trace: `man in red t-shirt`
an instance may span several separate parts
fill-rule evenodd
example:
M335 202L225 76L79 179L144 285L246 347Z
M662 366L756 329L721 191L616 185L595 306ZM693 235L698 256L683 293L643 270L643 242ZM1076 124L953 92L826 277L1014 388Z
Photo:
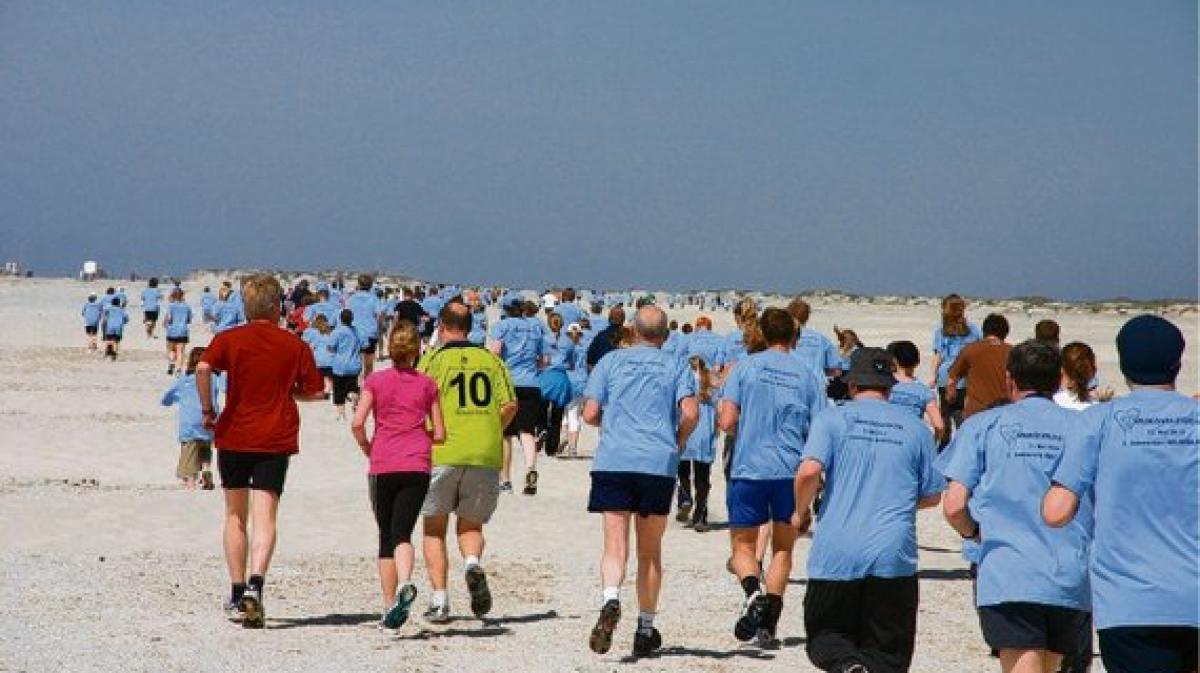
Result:
M243 279L242 297L248 322L215 336L196 369L197 388L203 401L211 400L212 372L223 372L228 374L226 405L218 418L210 405L202 408L205 426L216 430L214 444L218 450L218 466L225 495L224 549L233 593L226 609L233 616L240 614L245 628L263 628L265 617L262 594L264 580L276 542L276 514L291 454L297 453L300 420L295 400L322 400L324 384L309 348L295 335L279 327L281 286L271 274L256 274ZM250 556L251 573L247 581L247 517L253 511L254 538Z

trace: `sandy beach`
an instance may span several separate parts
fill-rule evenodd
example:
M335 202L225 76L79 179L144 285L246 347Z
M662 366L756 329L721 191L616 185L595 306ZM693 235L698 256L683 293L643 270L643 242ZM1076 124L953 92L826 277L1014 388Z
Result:
M457 554L451 554L451 625L431 628L417 616L396 635L375 629L380 609L374 562L375 530L367 499L364 459L327 402L303 405L302 453L294 460L281 506L279 546L267 587L268 630L248 632L226 621L219 605L228 588L220 545L221 493L182 491L173 480L178 451L173 411L158 404L168 384L162 341L143 337L136 305L118 363L84 351L79 308L88 291L104 287L63 280L0 280L0 535L0 671L390 670L423 671L815 670L805 657L802 606L808 539L801 540L780 631L783 648L766 652L737 643L731 633L742 593L724 568L729 549L725 531L697 534L672 522L665 541L665 582L658 623L667 645L660 658L627 660L633 632L633 580L625 584L626 616L611 654L598 658L585 643L599 603L597 568L601 542L598 518L585 512L589 462L543 459L538 496L505 495L488 534L486 565L495 597L493 615L484 623L470 617ZM996 671L980 636L958 538L936 509L919 515L921 604L914 671ZM928 358L929 335L938 318L937 307L814 302L812 326L828 334L834 324L854 328L869 346L911 338ZM1036 309L1006 311L1014 342L1031 336L1034 322L1050 316L1062 324L1063 341L1084 340L1096 350L1103 382L1123 392L1113 339L1126 314ZM1196 312L1174 318L1191 341L1179 387L1188 395L1197 391ZM714 484L713 522L724 522L724 481ZM423 568L418 561L419 606L429 598ZM206 329L193 326L193 346L209 339ZM989 309L973 303L969 317L978 323ZM716 315L717 331L732 327L728 314ZM189 302L198 307L199 286L188 283ZM589 430L580 444L589 454L596 440ZM698 314L694 309L671 312L682 322ZM134 297L142 284L128 284Z

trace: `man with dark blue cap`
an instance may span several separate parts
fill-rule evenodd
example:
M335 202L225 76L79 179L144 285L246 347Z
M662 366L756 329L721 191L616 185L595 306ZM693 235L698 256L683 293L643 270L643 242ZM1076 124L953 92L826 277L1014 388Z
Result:
M1196 534L1200 527L1200 403L1175 391L1185 345L1183 333L1172 323L1158 316L1142 315L1127 322L1116 337L1121 369L1131 390L1130 395L1085 410L1068 435L1066 446L1043 503L1043 516L1048 524L1059 528L1072 520L1089 493L1094 511L1094 533L1090 564L1094 617L1105 669L1112 673L1196 671L1200 617L1198 602L1200 543Z

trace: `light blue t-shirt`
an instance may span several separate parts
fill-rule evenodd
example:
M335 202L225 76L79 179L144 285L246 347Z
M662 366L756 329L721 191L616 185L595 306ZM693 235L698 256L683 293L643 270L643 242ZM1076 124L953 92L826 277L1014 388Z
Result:
M125 309L119 305L114 303L108 305L103 312L104 326L104 331L105 335L112 335L119 336L123 334L123 330L128 321L128 315Z
M420 302L422 307L430 317L432 321L436 322L439 314L446 301L437 295L430 295Z
M323 334L314 327L309 327L302 333L302 339L313 351L315 363L318 368L327 368L332 367L333 355L331 348L332 342L332 331L328 334Z
M346 306L353 312L352 324L362 341L379 338L379 319L382 309L379 298L372 291L357 291L349 295Z
M141 291L141 298L143 310L149 312L158 311L163 294L159 288L155 288L147 287Z
M556 307L553 312L559 314L563 319L563 324L564 328L573 323L578 323L583 316L583 310L576 304L572 302L563 302Z
M364 344L360 339L356 330L341 324L331 334L329 348L333 355L331 365L333 374L340 376L351 376L359 374L362 368L362 359L361 350Z
M541 321L520 317L505 317L492 327L492 338L502 343L501 356L510 371L512 382L515 387L532 387L538 385L537 378L539 361L544 352L544 330Z
M725 364L731 365L743 358L747 356L747 350L744 341L744 333L741 329L736 329L725 336L724 353L725 351Z
M81 310L81 314L87 327L94 327L99 324L104 306L99 300L85 302Z
M235 327L241 323L241 314L237 304L231 300L219 301L214 305L214 316L215 324L213 329L214 333L220 333L229 329Z
M715 460L716 428L716 406L717 400L715 396L707 402L698 400L699 414L699 419L696 427L688 439L685 450L681 457L682 460L688 460L711 464Z
M472 312L472 325L471 330L468 336L468 340L474 344L482 346L485 345L488 329L488 321L486 312L481 310Z
M1096 629L1126 626L1198 626L1199 620L1200 507L1197 496L1200 491L1200 402L1174 392L1139 388L1128 395L1078 412L1061 461L1053 472L1053 480L1081 497L1081 511L1089 491L1094 501L1094 529L1090 568Z
M811 371L787 352L768 350L745 357L736 364L722 388L723 399L733 403L740 409L730 477L745 480L777 480L794 478L803 456L805 442L812 419L826 407L826 395Z
M198 440L212 441L213 437L212 432L203 426L202 408L194 374L189 373L177 379L164 395L161 401L162 406L180 405L177 414L177 438L179 442ZM212 407L218 414L220 410L219 401L220 395L224 388L225 375L215 372L212 377Z
M201 307L203 315L206 319L211 319L214 314L213 308L217 301L217 297L210 291L202 292L201 301Z
M725 340L707 329L700 329L693 332L686 340L686 351L683 359L687 360L696 354L702 358L709 369L713 369L726 363Z
M801 330L795 347L792 352L796 358L823 376L831 369L841 369L843 365L841 358L836 347L829 338L815 330L806 327Z
M933 333L932 344L932 351L941 358L936 375L936 382L939 387L943 387L947 384L949 371L961 350L971 343L978 341L982 338L982 333L974 323L968 323L968 335L956 336L945 336L941 327L936 328ZM965 389L967 379L963 378L958 383L958 389Z
M678 359L652 346L641 345L612 351L599 361L591 373L586 387L585 396L597 402L603 409L600 439L592 466L592 472L630 472L669 477L676 477L680 455L676 440L680 401L695 394L694 375Z
M866 577L893 578L913 576L917 569L916 515L918 500L944 491L944 479L933 470L935 451L931 432L908 412L883 400L853 400L843 405L828 408L815 417L805 447L804 458L818 460L825 470L825 487L807 566L809 578L825 580L854 580Z
M340 323L340 307L331 300L327 300L312 304L305 310L304 315L305 321L312 325L317 315L324 315L331 327L336 328Z
M980 545L973 540L967 539L963 539L961 543L961 558L965 561L972 564L978 564L980 553ZM955 452L956 446L952 441L938 454L934 462L935 473L944 474L946 467L952 459Z
M177 302L169 302L166 309L167 325L166 332L166 336L170 338L184 338L189 336L189 325L192 320L192 308L185 302L179 301Z
M976 603L980 607L1012 602L1025 602L1084 610L1091 608L1086 566L1091 525L1090 504L1085 503L1075 520L1059 530L1044 524L1041 512L1042 500L1051 483L1051 473L1063 454L1067 434L1078 413L1061 407L1045 397L1028 397L1017 402L971 416L955 434L952 456L941 469L946 478L964 485L970 492L969 511L981 528Z
M546 343L550 360L548 368L566 371L574 366L576 345L567 334L563 333L556 338L551 334Z
M889 397L889 403L900 406L913 412L918 419L923 419L927 406L936 396L932 389L922 382L914 380L910 381L897 382L891 390Z

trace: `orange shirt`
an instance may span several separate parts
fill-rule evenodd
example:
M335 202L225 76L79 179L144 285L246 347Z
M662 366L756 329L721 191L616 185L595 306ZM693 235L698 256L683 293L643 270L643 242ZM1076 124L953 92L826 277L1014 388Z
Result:
M225 407L217 419L214 445L219 449L236 451L297 454L300 418L292 393L317 394L323 390L323 379L317 370L311 350L295 335L269 322L254 321L218 334L211 343L201 359L215 370L227 373L228 384Z

